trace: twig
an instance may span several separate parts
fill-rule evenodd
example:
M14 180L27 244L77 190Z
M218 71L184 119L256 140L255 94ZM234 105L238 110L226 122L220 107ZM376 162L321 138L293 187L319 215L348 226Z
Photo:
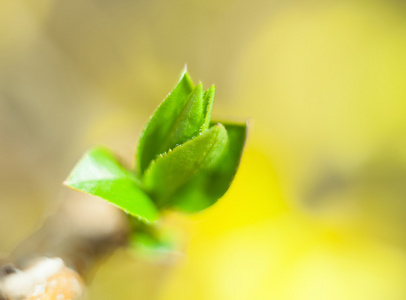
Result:
M90 278L93 271L98 262L126 243L128 235L128 228L124 213L100 199L85 196L81 194L80 200L74 196L64 201L58 211L48 218L40 229L17 246L9 258L0 261L0 300L36 299L41 300L51 299L60 300L71 300L80 298L84 291L84 283ZM77 195L74 191L72 195Z

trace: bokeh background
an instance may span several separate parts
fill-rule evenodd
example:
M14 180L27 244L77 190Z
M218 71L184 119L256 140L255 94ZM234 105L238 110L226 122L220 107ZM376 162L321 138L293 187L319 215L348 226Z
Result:
M217 93L213 114L218 119L243 120L250 118L250 133L240 169L230 190L215 206L200 214L190 217L174 214L167 216L167 222L179 230L182 251L169 259L143 260L122 249L101 266L88 292L89 299L181 299L240 300L251 299L306 300L330 299L387 300L406 299L406 102L406 4L398 0L367 1L195 0L0 0L0 252L6 253L39 226L46 216L53 212L68 192L61 184L81 154L92 145L105 144L130 162L140 130L154 109L172 88L185 64L196 82L200 80L207 86L216 83Z

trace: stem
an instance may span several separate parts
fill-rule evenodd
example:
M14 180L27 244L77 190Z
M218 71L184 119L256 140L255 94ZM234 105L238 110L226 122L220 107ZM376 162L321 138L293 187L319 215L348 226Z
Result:
M79 199L72 194L70 198L65 200L57 211L46 220L41 228L19 244L7 259L0 261L0 300L41 299L60 299L69 300L77 299L84 293L84 283L90 279L98 263L107 257L117 248L126 244L128 237L128 225L124 214L118 209L104 201L91 196L81 194Z

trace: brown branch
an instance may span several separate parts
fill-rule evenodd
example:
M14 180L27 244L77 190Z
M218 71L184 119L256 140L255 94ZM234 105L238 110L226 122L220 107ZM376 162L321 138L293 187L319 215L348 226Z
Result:
M46 220L41 228L17 246L9 258L0 261L0 300L12 300L27 299L32 300L59 299L68 300L79 299L83 291L84 283L90 278L95 267L99 261L105 258L116 249L126 243L128 235L128 225L124 213L106 202L97 198L73 192L62 204L58 210Z

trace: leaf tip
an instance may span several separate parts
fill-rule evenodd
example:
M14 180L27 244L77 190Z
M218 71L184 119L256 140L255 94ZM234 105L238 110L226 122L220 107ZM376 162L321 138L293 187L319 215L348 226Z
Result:
M209 92L215 92L215 84L213 84L206 90Z
M181 82L182 80L186 80L190 82L191 84L192 85L193 85L193 81L192 81L187 69L187 66L186 63L179 77L178 82Z
M202 82L200 82L196 85L195 90L195 91L199 91L199 93L203 93L203 86Z
M185 63L181 74L181 77L183 77L183 75L187 73L187 68L188 70L187 63Z

